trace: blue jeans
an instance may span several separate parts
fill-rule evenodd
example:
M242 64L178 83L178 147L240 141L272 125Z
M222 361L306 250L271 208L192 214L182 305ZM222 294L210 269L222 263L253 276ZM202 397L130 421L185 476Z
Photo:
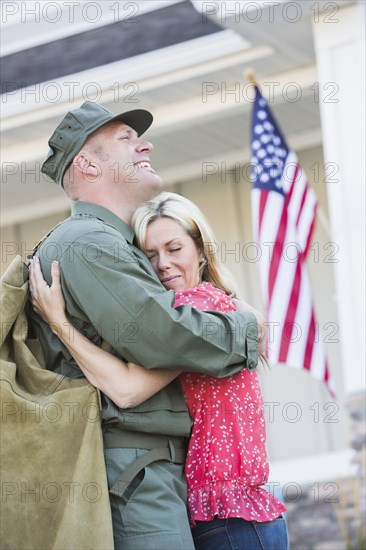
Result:
M253 521L249 521L239 518L220 519L216 517L214 520L205 522L201 521L197 521L195 526L192 530L196 550L288 550L288 539L286 523L282 516L272 521L260 523Z

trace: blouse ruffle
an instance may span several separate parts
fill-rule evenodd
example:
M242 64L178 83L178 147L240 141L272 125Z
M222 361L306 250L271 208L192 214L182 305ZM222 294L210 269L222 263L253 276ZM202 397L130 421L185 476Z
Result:
M191 517L191 522L194 527L195 521L210 521L216 516L222 519L228 518L239 517L249 521L253 521L262 522L271 521L279 517L286 509L285 505L270 493L262 488L257 486L253 487L246 485L245 481L239 481L232 479L228 480L208 483L198 487L189 486L188 497L188 508L195 511Z

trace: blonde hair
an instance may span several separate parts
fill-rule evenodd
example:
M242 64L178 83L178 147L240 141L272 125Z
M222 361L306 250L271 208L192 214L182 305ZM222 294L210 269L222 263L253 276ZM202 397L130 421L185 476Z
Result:
M217 256L217 244L212 230L208 222L203 214L197 206L190 200L178 194L168 192L164 192L138 207L133 216L131 224L135 232L139 247L144 251L146 250L146 236L148 225L157 219L165 217L177 221L194 241L198 249L203 253L205 260L201 272L201 280L210 282L216 287L222 289L225 293L234 298L238 295L230 273L220 262Z

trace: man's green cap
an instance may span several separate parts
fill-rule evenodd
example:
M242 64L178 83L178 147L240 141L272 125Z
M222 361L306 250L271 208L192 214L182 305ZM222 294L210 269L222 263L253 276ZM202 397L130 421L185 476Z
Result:
M63 176L66 170L82 147L88 137L99 128L109 122L118 121L127 125L134 129L140 137L150 126L153 120L152 114L148 111L140 109L129 111L116 115L108 109L94 102L86 101L78 109L68 112L51 137L48 143L50 147L50 151L46 160L42 166L41 171L58 184L62 185Z

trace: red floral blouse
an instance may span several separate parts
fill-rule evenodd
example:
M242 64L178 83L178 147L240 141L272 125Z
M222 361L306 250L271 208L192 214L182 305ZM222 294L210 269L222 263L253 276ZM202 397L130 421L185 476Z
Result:
M265 447L266 437L263 400L256 372L244 369L237 374L221 379L194 373L184 373L179 377L190 414L194 422L187 455L185 470L188 486L188 507L192 526L196 520L205 521L213 520L216 515L220 518L240 517L246 520L262 522L276 519L286 508L281 502L260 486L267 482L269 471ZM233 300L210 283L204 282L194 288L176 293L175 307L186 304L203 310L230 312L237 310Z

